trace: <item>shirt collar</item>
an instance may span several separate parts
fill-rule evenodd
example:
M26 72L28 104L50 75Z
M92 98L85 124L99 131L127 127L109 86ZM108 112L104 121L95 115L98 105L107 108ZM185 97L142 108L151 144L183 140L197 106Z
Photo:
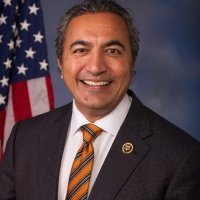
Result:
M132 98L126 94L121 101L114 110L107 115L101 119L97 120L94 124L101 128L106 132L107 132L113 136L117 134L127 114L131 104ZM73 105L71 122L70 131L73 135L78 131L81 126L85 124L90 123L78 109L75 104L74 99L73 101Z

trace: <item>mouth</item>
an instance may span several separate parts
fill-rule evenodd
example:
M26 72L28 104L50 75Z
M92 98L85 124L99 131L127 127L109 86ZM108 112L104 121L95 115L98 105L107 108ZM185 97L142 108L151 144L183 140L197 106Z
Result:
M86 80L82 80L81 82L87 85L92 86L106 86L112 83L110 82L112 81L94 81Z

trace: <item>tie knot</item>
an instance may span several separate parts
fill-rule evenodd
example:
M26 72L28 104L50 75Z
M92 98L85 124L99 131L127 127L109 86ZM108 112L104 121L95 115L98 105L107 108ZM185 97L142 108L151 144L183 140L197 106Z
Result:
M102 130L102 129L95 125L90 123L91 124L88 124L81 126L81 130L83 134L83 138L84 142L87 142L88 143L93 141L97 136L101 134Z

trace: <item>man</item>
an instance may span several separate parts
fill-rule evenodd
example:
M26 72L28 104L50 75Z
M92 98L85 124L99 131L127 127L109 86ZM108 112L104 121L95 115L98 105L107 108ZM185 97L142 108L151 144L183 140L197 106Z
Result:
M105 0L89 0L70 9L59 22L56 44L58 63L62 78L72 94L74 102L53 111L25 121L17 123L14 127L7 145L3 161L0 167L0 200L15 199L19 200L38 199L51 200L78 199L101 200L159 200L163 199L168 200L177 199L186 200L195 200L200 199L200 143L143 105L128 88L133 78L134 65L138 50L138 34L130 14L122 7L113 1ZM91 142L84 134L88 129L94 136L95 140ZM87 159L93 163L87 165L88 169L84 169ZM76 175L72 175L74 171L78 171ZM100 130L97 137L96 129ZM90 151L90 157L85 155ZM83 172L88 171L87 177ZM83 161L76 161L81 157ZM95 125L95 129L89 129ZM80 179L76 182L75 178Z

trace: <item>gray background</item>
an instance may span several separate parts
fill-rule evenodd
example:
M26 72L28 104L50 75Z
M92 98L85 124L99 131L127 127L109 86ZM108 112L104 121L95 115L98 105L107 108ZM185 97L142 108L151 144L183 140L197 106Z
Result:
M200 115L200 109L199 105L200 99L199 93L200 85L200 42L199 17L200 0L135 0L125 0L120 2L127 8L130 8L133 12L135 17L136 23L140 32L140 49L136 64L136 69L137 73L134 81L131 87L143 103L164 117L200 140L200 127L199 123ZM71 101L71 97L63 82L61 80L57 68L54 44L58 19L63 15L66 10L76 3L81 1L76 0L72 1L62 0L51 1L47 0L41 0L43 11L46 34L46 39L48 50L48 55L55 97L55 108Z

